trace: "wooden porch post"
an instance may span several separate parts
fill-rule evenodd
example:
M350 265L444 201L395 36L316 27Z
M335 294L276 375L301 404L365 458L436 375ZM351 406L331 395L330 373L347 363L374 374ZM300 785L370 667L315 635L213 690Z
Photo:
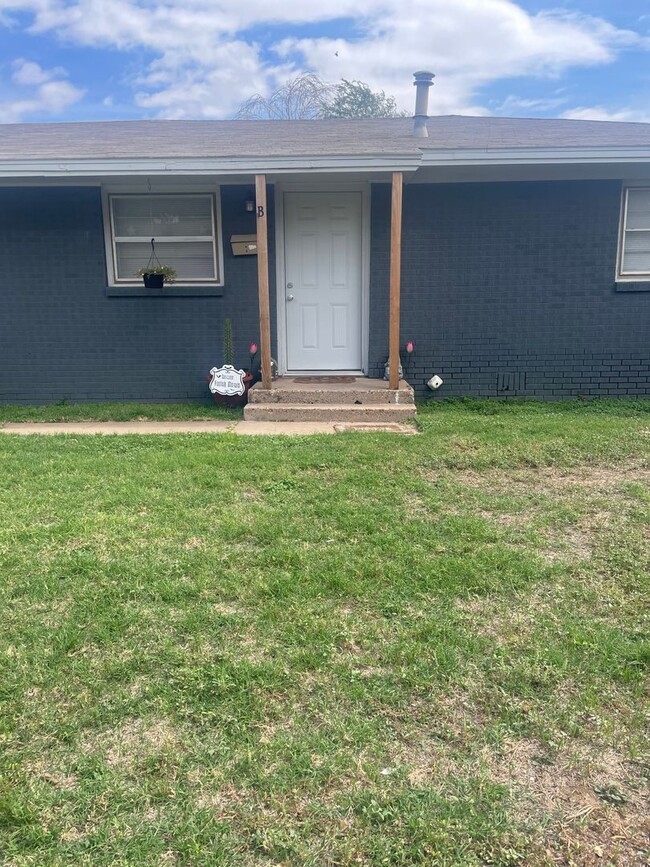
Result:
M392 172L391 223L390 270L390 303L389 336L389 388L396 391L399 387L400 317L400 282L401 258L402 203L403 172Z
M257 249L260 337L261 380L263 389L271 389L271 340L269 286L268 252L267 211L266 186L266 176L261 174L255 176L257 227Z

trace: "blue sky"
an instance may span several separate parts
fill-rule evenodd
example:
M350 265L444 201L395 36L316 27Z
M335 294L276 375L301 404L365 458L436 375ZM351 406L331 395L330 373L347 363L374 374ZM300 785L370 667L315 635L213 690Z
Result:
M402 0L287 0L274 4L264 0L85 0L0 0L0 122L167 117L228 118L252 92L267 93L302 70L315 71L327 80L359 79L396 97L401 108L412 110L411 72L420 67L437 73L431 100L431 112L650 121L650 3L646 0L574 0L563 4L534 0L410 0L407 7Z

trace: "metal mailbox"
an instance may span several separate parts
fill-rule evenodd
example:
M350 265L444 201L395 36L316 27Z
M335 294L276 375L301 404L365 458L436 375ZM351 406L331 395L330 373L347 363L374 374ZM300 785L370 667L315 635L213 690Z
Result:
M239 234L237 235L232 235L230 239L233 256L252 255L257 255L257 236L254 234Z

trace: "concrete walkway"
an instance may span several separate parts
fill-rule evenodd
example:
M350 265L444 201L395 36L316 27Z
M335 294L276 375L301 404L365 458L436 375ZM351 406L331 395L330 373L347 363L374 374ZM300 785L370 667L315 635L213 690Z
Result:
M382 432L402 434L414 434L418 431L412 426L395 423L378 424L366 423L292 422L284 422L209 420L190 421L74 422L7 423L0 426L0 433L23 435L52 435L63 434L86 435L159 434L198 433L219 434L230 433L240 435L298 435L329 434L349 431Z

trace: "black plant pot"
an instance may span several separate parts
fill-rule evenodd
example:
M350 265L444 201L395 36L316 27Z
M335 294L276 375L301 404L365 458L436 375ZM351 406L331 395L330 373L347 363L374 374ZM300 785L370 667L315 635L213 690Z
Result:
M247 370L243 380L245 390L243 395L222 395L216 392L212 393L212 397L215 403L222 406L234 408L247 405L248 399L248 395L250 387L253 383L254 379L253 374ZM208 376L205 381L210 381L212 377Z
M149 288L155 288L159 289L163 288L164 282L164 275L156 273L145 273L143 276L144 287Z

